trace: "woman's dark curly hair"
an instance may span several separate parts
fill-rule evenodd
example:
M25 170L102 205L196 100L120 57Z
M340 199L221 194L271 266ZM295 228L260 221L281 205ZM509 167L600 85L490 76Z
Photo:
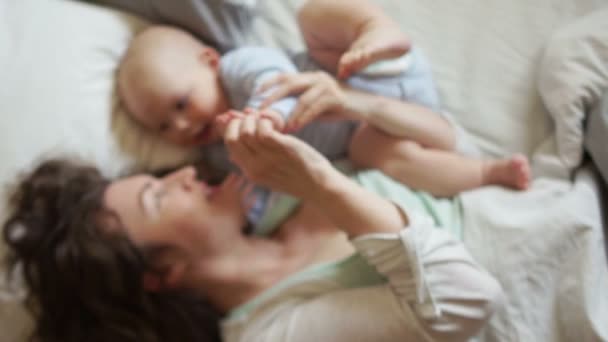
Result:
M120 223L116 216L103 207L103 194L109 183L96 168L70 160L56 159L43 162L19 183L9 201L12 210L3 226L3 236L9 247L8 265L12 273L21 267L29 293L25 303L37 320L31 341L68 342L97 341L101 342L142 341L146 342L175 341L219 341L218 323L219 315L209 304L194 295L183 292L150 293L141 286L144 272L156 271L153 261L164 248L157 246L136 248L119 229L108 229Z

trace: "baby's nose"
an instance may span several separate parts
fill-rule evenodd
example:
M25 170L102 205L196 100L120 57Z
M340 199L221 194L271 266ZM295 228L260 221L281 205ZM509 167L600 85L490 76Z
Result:
M190 125L190 123L188 119L182 116L179 116L175 118L174 123L175 127L178 131L182 131L187 129Z

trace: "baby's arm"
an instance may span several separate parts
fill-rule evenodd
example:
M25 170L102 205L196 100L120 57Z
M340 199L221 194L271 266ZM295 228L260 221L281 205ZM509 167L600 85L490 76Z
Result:
M284 73L296 73L297 69L287 55L279 50L265 47L244 47L231 51L222 57L222 63L221 76L234 108L238 110L249 108L259 111L263 101L275 89L268 89L263 92L259 92L260 86L267 80ZM272 118L275 128L282 129L282 125L288 120L297 103L297 98L293 96L288 96L277 101L264 110L268 116Z

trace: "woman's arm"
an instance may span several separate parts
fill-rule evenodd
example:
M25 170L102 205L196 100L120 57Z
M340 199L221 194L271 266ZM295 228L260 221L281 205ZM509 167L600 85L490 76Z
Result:
M406 102L345 87L346 106L345 115L353 119L365 122L381 131L399 138L406 138L417 142L421 145L446 150L453 149L455 142L455 136L449 122L428 108L415 104Z
M352 238L365 234L377 232L397 232L407 225L407 217L392 203L371 192L364 189L349 179L333 167L321 154L305 143L292 136L282 134L272 129L268 120L259 119L251 115L241 119L235 119L230 122L226 130L225 139L231 157L243 171L246 176L255 183L263 185L275 190L285 192L314 204L333 224L343 230Z
M428 223L414 221L411 228L398 233L376 234L360 238L354 242L357 249L370 265L387 279L387 283L374 286L327 291L325 287L312 283L305 297L283 292L285 301L275 297L274 302L279 304L262 312L255 317L257 321L248 325L233 338L229 333L227 341L273 341L278 340L294 342L315 341L349 342L354 341L435 341L466 342L478 333L502 302L503 296L500 285L472 259L461 242L454 240L446 231L434 227Z
M274 92L265 99L261 106L263 108L286 96L294 94L300 94L297 105L292 114L288 127L298 129L315 119L322 119L329 114L331 118L338 117L362 121L388 134L401 138L405 138L414 141L423 146L446 150L454 149L455 136L451 125L447 120L431 110L419 105L398 100L353 89L338 83L335 79L325 72L305 72L294 74L283 74L267 81L261 89L275 88Z
M350 179L334 169L326 177L326 181L313 186L315 191L308 196L307 200L314 205L335 225L347 233L350 238L355 238L361 235L378 232L396 232L408 225L408 216L393 203L368 190L363 188Z

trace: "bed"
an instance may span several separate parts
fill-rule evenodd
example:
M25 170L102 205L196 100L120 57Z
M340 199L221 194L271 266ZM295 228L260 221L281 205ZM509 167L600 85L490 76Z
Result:
M534 179L530 191L516 192L496 187L488 187L462 194L465 217L465 242L476 258L499 279L508 299L479 337L479 341L608 341L608 268L602 198L603 183L596 158L588 158L584 151L586 117L608 90L608 0L477 1L473 0L379 0L430 58L444 104L465 128L484 155L497 157L522 152L531 157ZM114 74L119 60L133 34L150 23L146 20L96 4L65 0L0 1L0 157L0 181L4 190L18 174L43 157L68 154L92 161L110 176L132 169L146 169L178 165L193 157L189 152L162 143L140 129L126 117L115 94ZM248 29L238 33L243 43L272 45L296 52L303 46L293 19L297 1L242 1ZM18 282L1 279L0 284L0 341L24 341L31 323L17 300L23 292ZM606 135L598 134L588 146L606 146ZM0 218L4 218L5 197L0 202ZM596 131L600 124L591 124Z

